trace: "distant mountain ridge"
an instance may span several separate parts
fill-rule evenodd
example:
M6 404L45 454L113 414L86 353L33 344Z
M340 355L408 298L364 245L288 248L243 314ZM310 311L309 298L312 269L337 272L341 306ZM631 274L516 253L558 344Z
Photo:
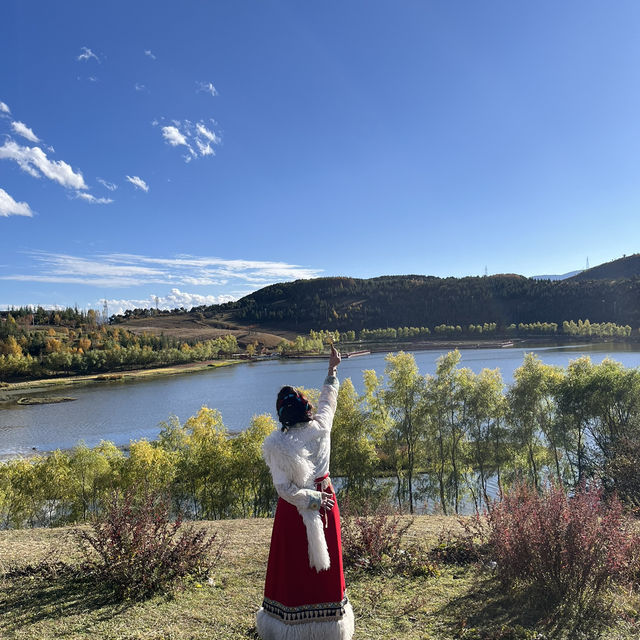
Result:
M262 331L305 333L312 329L337 329L341 331L393 327L434 327L442 324L465 327L471 324L495 323L502 328L518 323L554 322L561 325L564 320L589 320L593 323L609 322L640 328L640 255L636 254L560 280L527 278L516 274L505 274L481 277L447 278L419 275L385 276L368 279L345 277L329 277L274 284L254 292L236 301L221 305L194 307L188 315L192 318L225 323L236 328L243 327L251 331ZM124 320L145 317L146 309L126 313Z
M532 279L541 280L564 280L572 277L582 272L582 270L578 270L570 272L563 274L541 275L536 275L532 276Z
M640 254L636 253L629 256L625 256L580 272L571 279L577 280L597 280L601 279L612 280L616 280L635 277L640 275Z

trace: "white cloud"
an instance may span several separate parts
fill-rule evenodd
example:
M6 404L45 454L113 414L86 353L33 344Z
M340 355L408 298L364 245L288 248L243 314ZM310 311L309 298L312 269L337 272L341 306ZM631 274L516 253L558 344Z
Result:
M0 217L6 217L14 215L32 217L33 213L29 206L26 202L16 202L4 189L0 188Z
M214 97L218 95L218 92L214 86L211 82L203 82L199 81L201 82L196 82L197 87L196 92L202 92L207 93Z
M114 191L118 188L116 184L107 181L101 178L97 178L97 181L110 191Z
M215 151L211 148L210 143L204 143L198 138L196 138L196 144L202 156L211 155L215 155Z
M281 262L226 259L214 257L180 256L172 258L155 258L133 254L112 254L111 259L158 265L178 271L187 271L192 276L194 272L200 277L213 278L237 278L253 282L278 279L300 279L317 277L321 271Z
M11 111L7 104L1 101L0 102L0 114L5 114L10 115Z
M35 251L31 252L33 267L37 269L35 273L0 276L0 280L9 280L29 282L81 284L103 287L129 287L144 284L167 284L166 276L163 270L155 267L113 261L107 256L96 259Z
M0 276L0 280L6 280L22 282L33 282L57 284L77 284L105 288L116 288L136 286L142 284L147 284L136 278L118 277L93 277L52 275L52 276L33 274L12 274L14 275ZM156 282L163 283L162 281L154 281Z
M146 91L146 87L144 84L136 83L135 83L134 87L136 91L141 92Z
M189 145L184 135L180 132L178 128L174 126L166 126L162 128L162 134L168 144L172 146L176 146L183 145L189 147Z
M81 47L81 53L76 57L77 61L87 61L91 59L95 59L98 63L100 61L99 57L90 49L86 47Z
M68 305L62 305L46 303L39 304L41 303L30 302L32 303L22 304L19 306L24 307L28 307L32 309L37 309L39 306L46 310L58 310L63 311L68 308ZM0 303L0 310L10 310L15 308L17 306L14 304L4 304Z
M0 280L8 280L56 283L71 283L91 285L101 287L129 287L158 284L168 285L172 287L191 286L225 287L239 296L272 283L304 278L318 277L322 271L283 262L226 259L214 257L182 256L158 258L133 254L111 254L83 257L43 252L31 252L33 272L0 276Z
M76 192L76 198L81 199L93 204L109 204L113 202L113 200L109 198L99 198L92 195L88 193L82 192Z
M217 135L212 131L207 128L202 122L198 122L196 126L196 130L198 135L214 143L219 143L219 139Z
M205 125L202 120L195 124L188 120L181 121L172 119L173 125L163 126L162 131L163 137L168 144L172 146L186 146L190 154L182 156L188 164L193 158L216 155L212 145L220 144L221 140L219 136ZM158 124L157 119L152 124Z
M148 192L149 188L145 181L141 178L137 176L130 176L126 175L126 180L131 183L135 187L144 191L144 192Z
M24 147L8 139L0 149L0 158L14 160L26 172L35 177L41 178L41 174L65 187L80 190L87 189L82 174L74 171L70 165L63 161L53 161L48 159L44 151L38 147Z
M145 50L144 53L145 55L153 60L155 60L158 58L150 51L152 50Z
M237 296L224 294L220 295L203 295L185 292L181 291L174 287L166 296L159 296L151 295L147 298L137 299L107 299L109 314L121 314L128 309L143 308L155 308L157 303L158 308L164 310L169 310L183 307L188 310L195 306L221 304L232 301L237 299ZM104 303L104 299L98 302L92 304L92 308L100 308Z
M41 141L39 139L30 128L23 123L19 121L14 121L11 125L15 133L23 137L32 142L37 143Z

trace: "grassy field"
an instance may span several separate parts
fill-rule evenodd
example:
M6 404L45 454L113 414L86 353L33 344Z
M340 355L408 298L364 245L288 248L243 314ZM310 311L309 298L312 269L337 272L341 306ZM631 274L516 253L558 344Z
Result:
M220 533L226 542L222 560L208 581L192 582L170 596L157 596L143 602L116 602L98 586L85 579L32 575L14 570L44 560L77 560L70 529L0 531L0 638L28 640L56 638L79 640L116 639L120 640L255 639L254 614L261 600L272 520L231 520L201 524ZM640 634L640 600L635 594L615 593L599 612L567 620L552 617L537 610L535 601L504 592L489 569L472 566L442 566L437 577L407 577L390 573L372 575L347 573L348 591L356 616L356 640L441 640L457 638L467 640L540 640L553 638L580 639L594 638L630 640ZM416 517L407 537L428 547L435 545L441 530L457 526L454 519L435 516Z

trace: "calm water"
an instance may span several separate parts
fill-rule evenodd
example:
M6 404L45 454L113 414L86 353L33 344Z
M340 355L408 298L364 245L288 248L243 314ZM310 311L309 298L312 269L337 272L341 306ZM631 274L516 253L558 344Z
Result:
M310 388L320 386L326 373L326 361L319 360L275 361L246 363L178 376L126 383L116 382L62 390L58 394L77 397L77 401L52 405L16 406L0 410L0 457L32 452L34 447L42 451L72 447L81 440L92 447L104 439L121 445L140 438L156 438L160 423L174 414L183 422L203 405L220 410L225 424L230 430L237 431L245 428L254 414L273 413L276 394L281 386L288 384ZM462 351L462 364L477 373L484 368L500 368L505 383L511 382L514 370L522 364L524 353L533 350L545 363L565 366L572 360L586 353L596 363L609 356L628 367L640 367L640 349L626 345L573 346L568 347L484 349ZM380 375L385 369L385 353L344 360L340 367L340 379L350 377L358 391L363 391L362 370L375 369ZM416 361L422 374L435 372L437 359L447 351L415 351ZM57 395L49 391L45 395Z

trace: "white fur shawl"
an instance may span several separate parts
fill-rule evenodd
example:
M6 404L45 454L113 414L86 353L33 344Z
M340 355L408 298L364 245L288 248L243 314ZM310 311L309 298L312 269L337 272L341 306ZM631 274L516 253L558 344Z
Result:
M272 432L265 440L263 446L263 456L272 473L276 475L284 475L288 481L300 488L315 490L315 466L310 459L310 453L298 436L296 429L290 429L285 433L280 430ZM321 516L319 512L306 508L297 507L305 526L307 535L309 560L310 566L319 571L328 569L330 565L330 559Z

